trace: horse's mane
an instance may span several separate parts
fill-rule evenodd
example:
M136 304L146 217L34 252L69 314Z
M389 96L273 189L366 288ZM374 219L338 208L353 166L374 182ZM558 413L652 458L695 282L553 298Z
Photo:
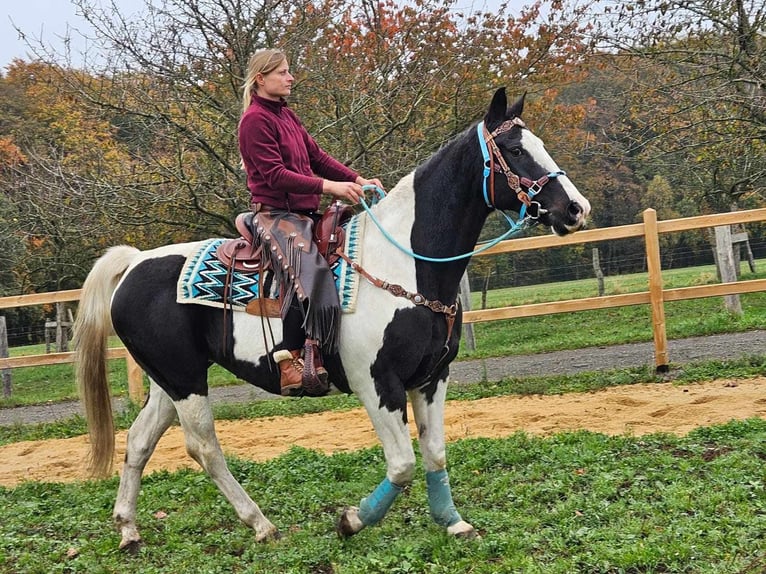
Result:
M472 123L469 127L453 134L447 139L440 143L426 160L416 168L416 172L427 170L443 161L444 157L452 152L458 140L466 136L470 133L474 133L478 121Z

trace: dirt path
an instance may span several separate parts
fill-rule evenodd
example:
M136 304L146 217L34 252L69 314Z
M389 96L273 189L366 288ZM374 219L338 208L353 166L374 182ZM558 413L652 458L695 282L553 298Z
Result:
M453 401L448 403L445 416L447 441L471 437L505 437L519 430L542 435L585 428L599 433L640 435L657 432L684 434L697 427L754 417L766 418L766 377L738 381L718 380L700 384L677 386L669 383L625 386L592 393L576 393L552 396L509 396L470 401ZM217 421L217 431L220 442L227 453L260 462L278 456L294 445L329 453L359 449L377 444L377 438L365 413L361 409L343 412L330 412L294 417L276 417L239 421ZM82 480L87 444L85 436L76 438L23 442L0 447L0 486L14 486L25 480L57 481L61 482ZM181 430L173 426L161 440L148 466L148 472L198 466L186 455ZM115 469L119 470L123 458L126 432L118 432L116 439Z

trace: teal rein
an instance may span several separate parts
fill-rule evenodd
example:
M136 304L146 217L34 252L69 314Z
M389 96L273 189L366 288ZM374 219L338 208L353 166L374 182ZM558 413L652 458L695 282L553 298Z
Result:
M367 214L388 241L401 251L409 256L419 260L437 263L444 263L469 258L490 248L514 234L519 232L526 226L528 219L521 220L515 223L510 216L501 211L511 227L501 235L478 248L473 251L450 257L435 258L419 254L404 246L400 243L384 228L371 209L364 197L360 197L360 202ZM385 192L377 186L373 185L367 185L363 186L364 191L374 190L377 195L373 200L372 205L375 205L380 199L385 198Z
M367 214L388 241L404 253L413 258L424 261L438 263L443 263L456 261L469 258L490 248L524 229L527 225L530 218L526 213L527 206L522 203L522 207L519 213L519 220L515 221L503 211L497 209L505 218L509 225L509 229L499 236L485 243L480 247L472 251L455 256L436 258L418 254L402 245L382 226L364 197L360 197L360 202ZM483 156L484 169L483 174L483 187L485 201L490 208L495 209L490 203L487 193L487 181L490 174L489 161L489 151L482 135L483 122L479 122L478 127L479 140ZM385 192L378 186L370 184L362 187L364 191L374 191L375 195L372 202L373 206L385 197Z

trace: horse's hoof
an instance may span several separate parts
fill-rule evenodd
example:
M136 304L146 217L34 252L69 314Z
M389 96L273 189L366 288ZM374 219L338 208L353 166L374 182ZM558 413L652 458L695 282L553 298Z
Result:
M274 526L273 526L264 532L256 534L256 542L271 542L281 540L282 536L279 530Z
M336 525L336 531L339 537L344 538L348 538L354 535L363 529L364 525L358 517L359 508L355 507L345 507Z
M446 529L448 533L458 538L467 539L476 539L481 537L471 524L470 524L462 520Z
M122 540L119 546L119 549L127 554L134 556L138 554L140 550L143 545L143 541L139 538L135 539Z

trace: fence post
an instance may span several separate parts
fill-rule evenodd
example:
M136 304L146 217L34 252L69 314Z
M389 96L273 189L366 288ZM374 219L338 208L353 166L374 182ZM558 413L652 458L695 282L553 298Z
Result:
M595 276L596 274L598 289L598 295L603 296L605 292L604 275L600 263L599 249L595 247L592 250L592 260Z
M9 358L9 350L7 334L6 320L5 316L0 316L0 358ZM3 385L3 397L8 398L11 396L12 388L11 369L6 368L1 370Z
M715 233L717 260L719 271L719 276L722 283L735 282L738 280L738 266L734 256L732 239L731 226L716 226L714 229ZM739 294L724 296L724 303L727 310L738 315L743 315Z
M143 372L141 368L129 352L126 355L128 387L129 396L132 401L140 405L144 402Z
M661 373L669 371L669 362L664 307L664 300L657 219L657 215L654 209L649 208L645 210L643 214L649 288L651 307L655 353L655 363L656 371Z

